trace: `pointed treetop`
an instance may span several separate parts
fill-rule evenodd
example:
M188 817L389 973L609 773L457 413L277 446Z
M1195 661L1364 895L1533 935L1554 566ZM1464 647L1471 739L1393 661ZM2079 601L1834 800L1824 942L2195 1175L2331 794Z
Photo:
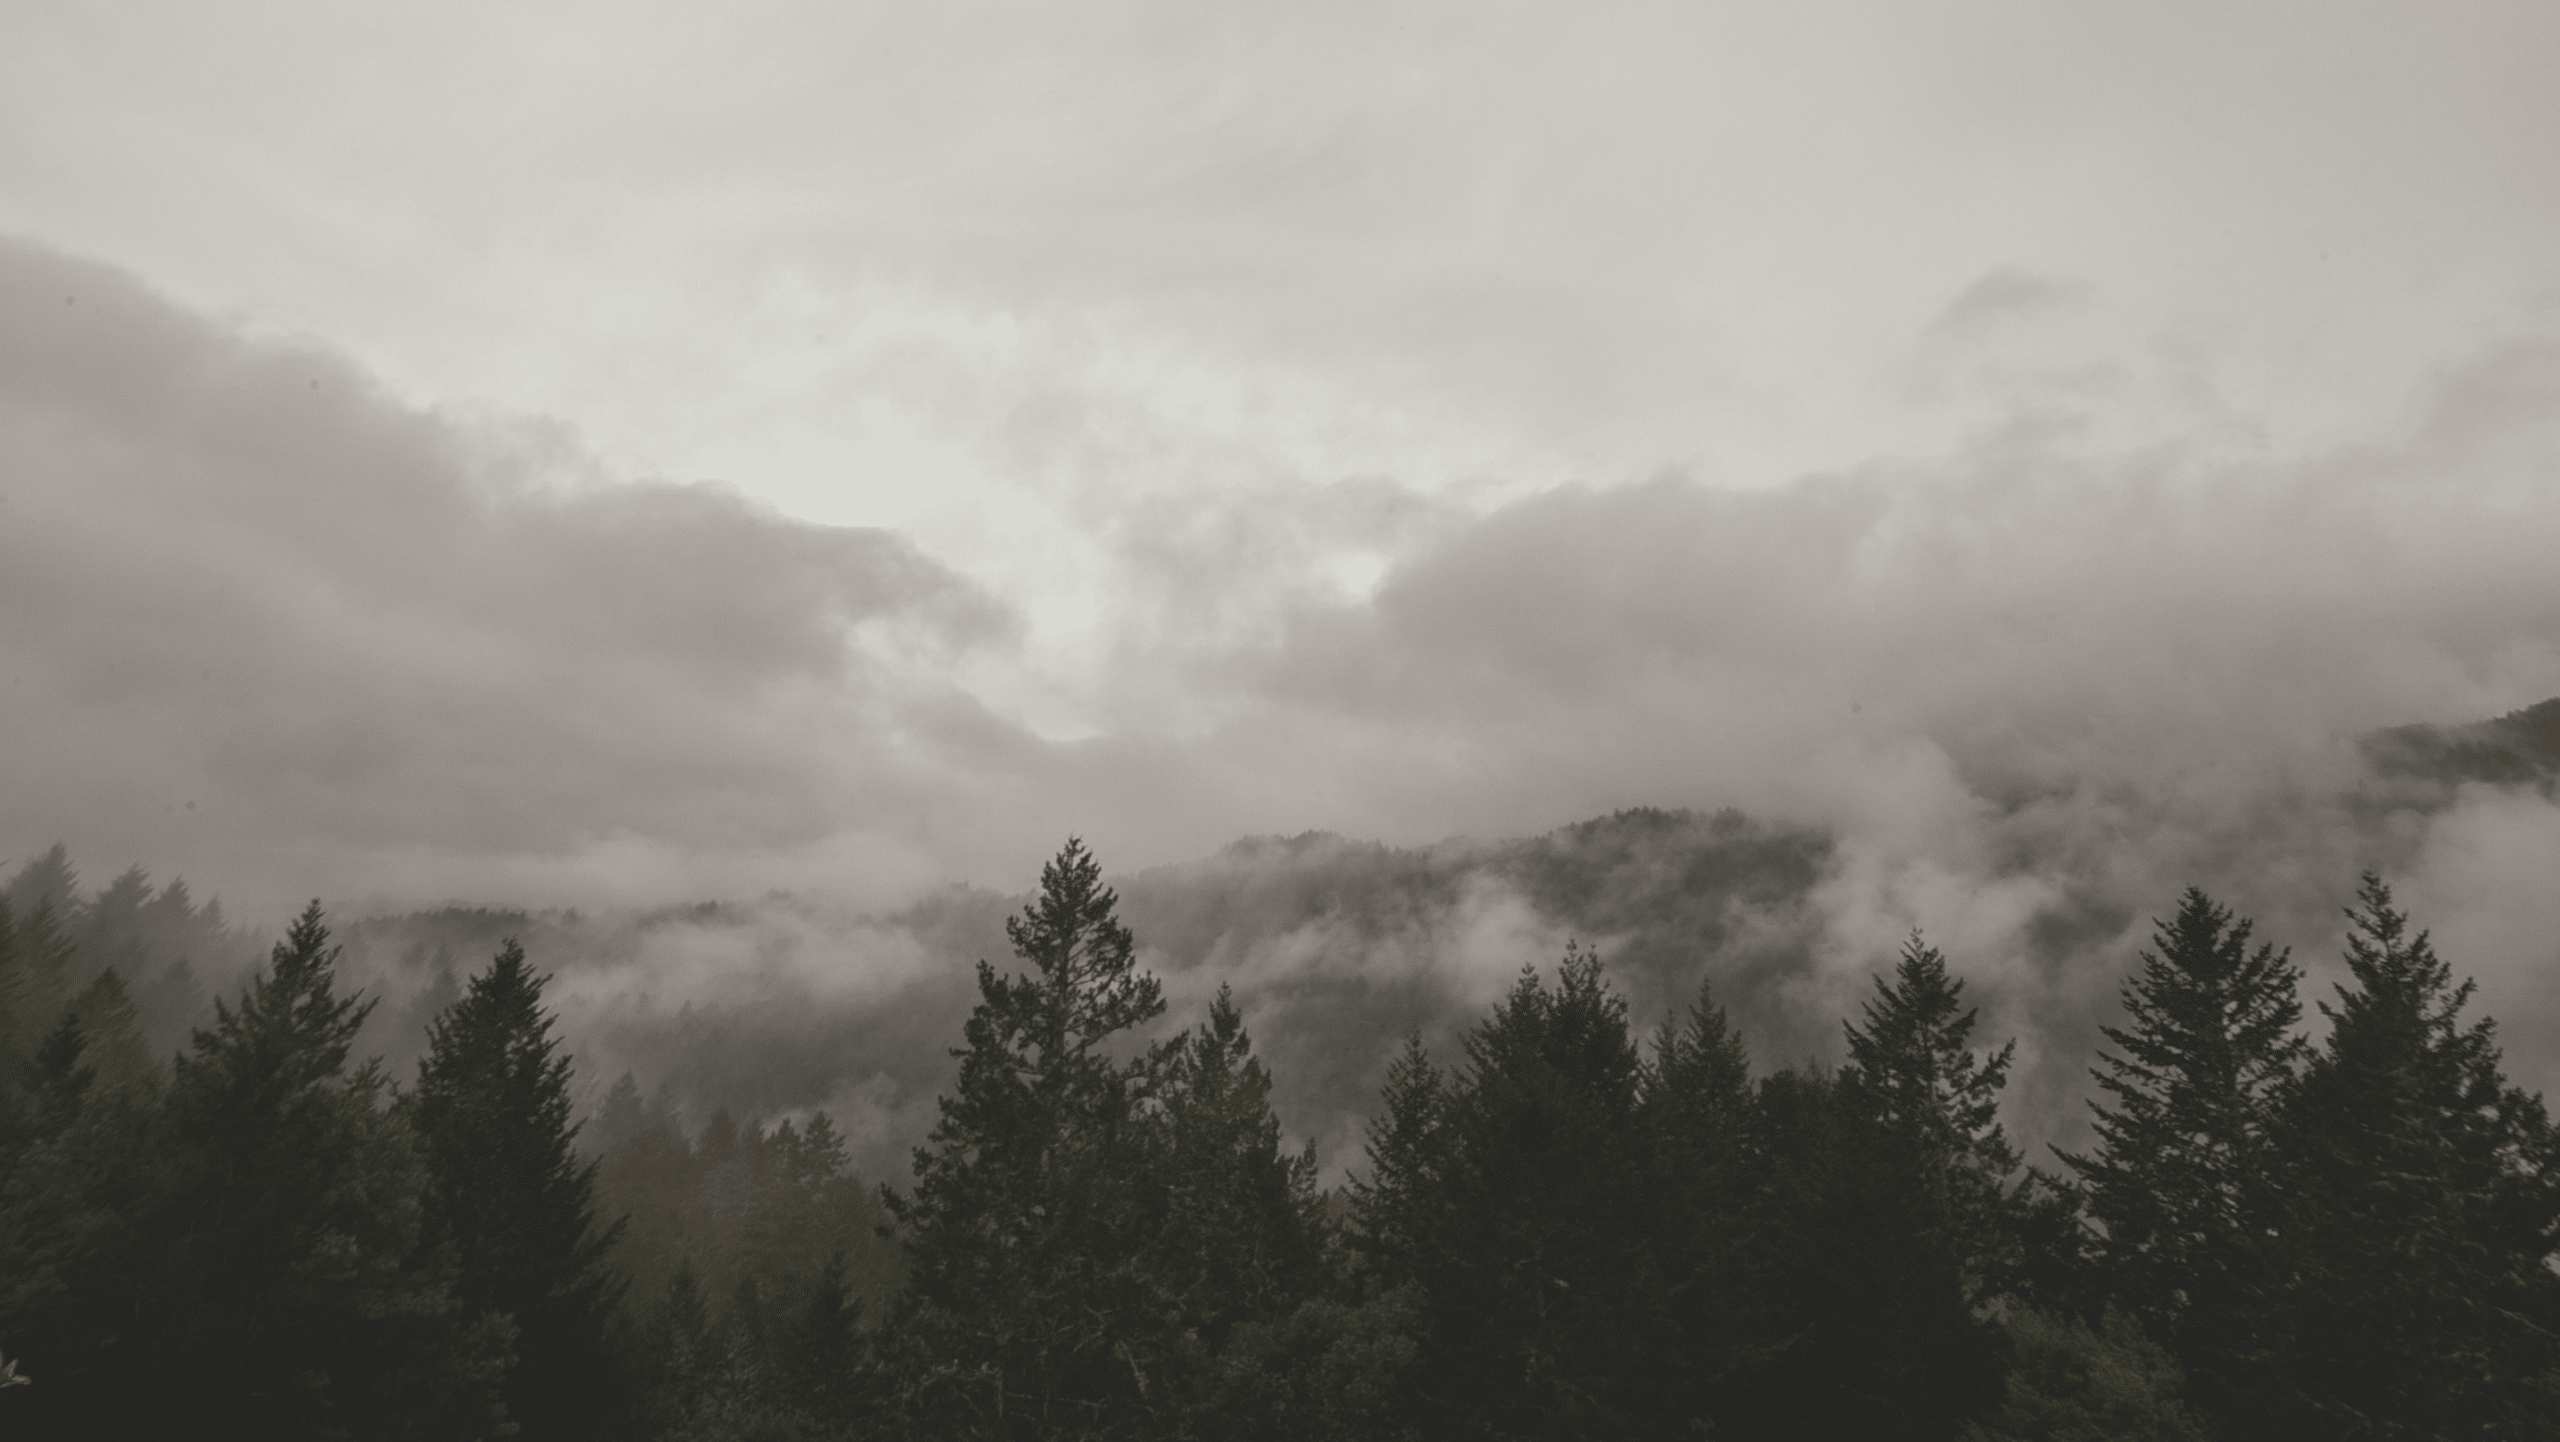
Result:
M2360 994L2338 985L2341 1007L2349 1013L2379 1005L2396 1005L2423 1016L2429 1004L2443 1000L2435 1016L2447 1022L2468 1000L2477 984L2468 980L2455 987L2450 966L2433 953L2430 934L2422 930L2410 938L2407 913L2396 908L2389 886L2374 872L2365 872L2358 890L2359 906L2347 910L2353 929L2347 943L2347 962L2363 990ZM2334 1017L2342 1014L2323 1002L2321 1010Z
M1043 870L1041 895L1007 923L1007 934L1019 956L1037 969L1034 1038L1044 1055L1079 1055L1107 1036L1153 1019L1165 1010L1159 981L1136 971L1134 937L1115 917L1116 893L1102 883L1099 865L1080 840L1072 837ZM1022 983L997 982L988 999L1020 994ZM982 966L982 988L991 979Z
M342 948L331 945L320 902L314 899L271 951L269 970L252 980L235 1005L217 998L214 1027L194 1032L192 1057L181 1057L179 1069L213 1068L207 1078L223 1088L245 1088L273 1095L288 1095L343 1073L355 1037L376 1004L370 999L336 994L334 969Z
M43 854L24 863L8 884L6 894L10 905L21 917L48 903L57 914L69 912L77 903L77 874L70 861L66 847L58 841Z
M1890 984L1880 977L1873 980L1877 996L1864 1004L1864 1026L1843 1022L1851 1057L1842 1079L1872 1101L1885 1124L1940 1141L1960 1152L1972 1152L2003 1173L2016 1164L1997 1123L1997 1101L2015 1051L2015 1040L1979 1059L1968 1045L1978 1011L1962 1006L1963 981L1951 975L1942 954L1915 929L1906 941Z

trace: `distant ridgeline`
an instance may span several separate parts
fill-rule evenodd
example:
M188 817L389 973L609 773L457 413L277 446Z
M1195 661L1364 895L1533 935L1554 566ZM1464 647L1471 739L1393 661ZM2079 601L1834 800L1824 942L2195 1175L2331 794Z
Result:
M21 867L0 897L0 1377L0 1438L233 1434L283 1438L2168 1438L2560 1437L2560 1132L2506 1066L2467 981L2370 873L2356 892L2335 991L2306 1017L2300 967L2200 889L2160 900L2150 923L2057 875L2029 939L2051 955L2030 976L1977 979L1915 932L1827 1016L1820 896L1844 863L1827 835L1736 815L1631 810L1526 840L1397 849L1318 835L1256 840L1111 885L1072 841L1026 899L955 887L889 917L848 917L784 896L610 918L455 907L330 927L315 903L258 962L219 908L134 871L85 896L61 848ZM2546 790L2560 770L2560 701L2466 728L2403 727L2364 739L2377 792L2346 807L2442 805L2461 783ZM2068 1073L2077 1131L2060 1151L2020 1148L2018 1095ZM1977 1022L2004 984L2039 1027L2030 1052Z
M2560 775L2560 697L2491 720L2462 726L2407 725L2372 733L2361 744L2369 763L2382 775L2452 784L2471 782L2502 786L2537 786L2548 789Z

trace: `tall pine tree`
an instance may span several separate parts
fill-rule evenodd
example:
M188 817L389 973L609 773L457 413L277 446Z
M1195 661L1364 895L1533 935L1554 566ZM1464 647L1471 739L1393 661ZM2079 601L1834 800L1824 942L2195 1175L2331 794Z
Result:
M1751 1116L1751 1194L1741 1289L1747 1340L1732 1377L1717 1389L1716 1436L1756 1442L1826 1442L1833 1438L1886 1437L1938 1442L1996 1402L2000 1383L1996 1332L1972 1304L1962 1260L1912 1137L1880 1126L1871 1101L1818 1071L1781 1071L1761 1081Z
M2095 1250L2110 1292L2150 1333L2172 1345L2207 1411L2239 1416L2263 1381L2265 1304L2277 1277L2268 1239L2277 1221L2273 1171L2276 1110L2308 1048L2299 1035L2298 969L2269 944L2250 949L2251 924L2189 887L2173 920L2155 924L2153 949L2140 953L2140 970L2124 990L2126 1025L2103 1030L2116 1053L2101 1053L2094 1076L2111 1101L2092 1101L2099 1144L2092 1156L2062 1156L2085 1188L2089 1213L2104 1228Z
M1205 1025L1179 1038L1155 1060L1160 1134L1156 1146L1165 1188L1165 1221L1145 1259L1147 1269L1176 1308L1184 1331L1215 1352L1235 1325L1284 1317L1317 1291L1325 1258L1326 1225L1315 1189L1316 1162L1312 1144L1294 1154L1283 1148L1278 1120L1269 1104L1271 1077L1253 1053L1241 1014L1222 985Z
M349 1067L351 1044L372 1004L336 991L336 949L315 901L274 948L269 965L234 1002L217 1002L214 1022L177 1061L170 1091L169 1189L154 1220L167 1260L137 1316L125 1391L96 1398L100 1435L172 1435L205 1432L276 1437L389 1436L462 1439L493 1435L503 1416L499 1393L510 1330L502 1319L475 1323L451 1294L451 1266L434 1250L420 1247L424 1177L409 1130L384 1104L385 1084L376 1066Z
M146 1224L151 1200L163 1191L164 1137L148 1090L103 1083L92 1065L86 1035L77 1016L65 1015L19 1070L26 1094L21 1126L0 1161L0 1352L22 1360L41 1384L0 1402L0 1434L31 1439L104 1436L99 1423L136 1381L124 1359L130 1351L162 1239Z
M1149 1186L1148 1057L1115 1055L1126 1035L1165 1010L1159 982L1135 969L1133 937L1115 918L1116 899L1084 845L1072 839L1043 870L1041 893L1006 929L1029 974L1000 975L983 960L977 969L981 1000L966 1022L958 1081L925 1145L916 1151L914 1193L887 1198L903 1225L909 1272L893 1334L908 1379L906 1424L919 1435L1027 1439L1148 1436L1176 1403L1150 1362L1165 1349L1174 1316L1138 1259L1162 1220L1161 1189Z
M1743 1350L1718 1423L1732 1436L1778 1439L1871 1436L1945 1439L1998 1397L1997 1341L1987 1305L2018 1273L2020 1197L2007 1186L2020 1162L1997 1121L1998 1097L2014 1045L1983 1058L1969 1047L1976 1019L1940 953L1913 933L1889 983L1879 977L1859 1023L1845 1023L1851 1061L1838 1077L1785 1071L1763 1080L1751 1118L1752 1191L1744 1286L1752 1347Z
M2282 1139L2289 1198L2283 1243L2294 1277L2280 1331L2291 1343L2278 1410L2264 1430L2320 1438L2546 1437L2560 1434L2560 1412L2548 1387L2560 1362L2560 1282L2551 1265L2560 1248L2560 1144L2540 1100L2505 1083L2491 1020L2463 1021L2474 984L2456 983L2425 932L2412 933L2381 879L2364 876L2346 957L2354 982L2321 1008L2334 1027L2292 1094Z
M1653 1184L1659 1208L1657 1249L1679 1347L1672 1411L1682 1419L1710 1417L1719 1393L1749 1351L1741 1302L1748 1234L1749 1174L1747 1148L1751 1103L1748 1059L1742 1042L1704 984L1687 1011L1662 1023L1644 1080L1641 1118L1648 1136Z
M1915 1182L1942 1218L1948 1240L1966 1273L1969 1298L1978 1304L2008 1286L2019 1265L2016 1225L2022 1201L2010 1186L2022 1162L1998 1121L1998 1101L2015 1048L2014 1040L1988 1056L1978 1056L1969 1045L1978 1012L1962 1005L1963 982L1951 976L1942 954L1913 932L1898 959L1893 982L1875 978L1876 996L1864 1005L1864 1025L1844 1023L1850 1059L1839 1080L1844 1093L1874 1124L1901 1143L1917 1168Z
M1661 1201L1650 1174L1650 1141L1639 1113L1644 1066L1628 1030L1625 1003L1606 985L1596 953L1569 947L1551 987L1530 969L1465 1041L1465 1065L1439 1102L1425 1165L1403 1172L1419 1194L1390 1199L1377 1179L1363 1209L1408 1233L1407 1277L1420 1288L1425 1317L1417 1379L1426 1435L1455 1437L1651 1435L1669 1424L1672 1337L1668 1293L1655 1252Z
M1450 1136L1445 1126L1449 1102L1448 1083L1430 1057L1419 1032L1412 1032L1390 1067L1381 1100L1385 1115L1369 1123L1366 1151L1370 1172L1349 1182L1353 1226L1352 1249L1360 1262L1363 1290L1372 1294L1401 1285L1413 1277L1421 1245L1438 1224L1437 1213Z
M458 1000L431 1024L415 1090L406 1100L426 1166L424 1241L456 1250L458 1297L473 1313L507 1315L516 1327L515 1362L504 1385L507 1412L530 1437L563 1438L624 1436L631 1420L626 1389L608 1354L605 1333L617 1293L604 1259L619 1229L597 1218L594 1197L596 1166L573 1151L569 1058L561 1054L541 1002L545 979L533 973L519 944L511 937Z

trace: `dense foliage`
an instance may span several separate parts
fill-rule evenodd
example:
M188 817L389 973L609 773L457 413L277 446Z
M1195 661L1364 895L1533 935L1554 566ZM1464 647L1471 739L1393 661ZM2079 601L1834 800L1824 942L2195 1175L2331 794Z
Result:
M58 849L0 892L0 1369L0 1433L34 1438L225 1433L281 1438L1784 1439L2560 1437L2560 1130L2502 1074L2492 1025L2377 878L2366 877L2324 1037L2305 1036L2297 967L2192 888L2141 955L2096 1065L2095 1145L2051 1176L2025 1164L1998 1119L2013 1049L1986 1045L1950 961L1916 934L1846 1028L1846 1065L1755 1073L1712 991L1641 1039L1595 951L1524 971L1446 1059L1410 1036L1376 1105L1365 1163L1338 1194L1320 1193L1313 1149L1287 1145L1241 1011L1223 988L1194 1027L1163 1035L1166 1004L1089 852L1071 841L1008 932L1023 971L980 964L953 1085L900 1193L857 1181L831 1118L687 1120L625 1075L585 1121L535 965L512 940L425 1022L413 1084L353 1053L372 1003L345 991L317 902L171 1055L158 1039L194 983L163 944L211 957L238 939L176 886L155 895L137 871L83 900Z

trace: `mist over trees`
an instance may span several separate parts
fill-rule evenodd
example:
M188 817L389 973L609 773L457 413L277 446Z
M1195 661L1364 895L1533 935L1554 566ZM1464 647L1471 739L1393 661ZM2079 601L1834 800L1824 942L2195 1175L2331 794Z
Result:
M271 944L136 868L88 891L61 847L27 861L0 891L0 1354L28 1384L0 1389L10 1436L146 1435L219 1425L281 1437L1904 1438L2553 1436L2560 1406L2560 1130L2510 1066L2469 978L2370 871L2347 912L2340 956L2302 961L2202 885L2174 895L2102 978L2115 1008L2023 1038L1965 951L1918 932L1876 957L1817 1050L1803 1024L1807 895L1832 863L1819 836L1722 816L1637 811L1527 841L1413 852L1302 837L1115 884L1071 841L1024 905L953 890L869 934L911 958L907 971L848 993L779 989L749 1012L634 998L633 975L681 989L706 937L771 971L788 898L614 918L462 908L334 925L316 902ZM2022 1057L2082 1070L2084 1126L2058 1151L2019 1131ZM1453 916L1510 968L1395 966L1395 947L1446 943ZM2541 710L2455 735L2448 754L2524 755ZM658 1032L655 1073L612 1067L615 1027ZM848 1053L883 1056L928 1097L918 1116ZM2432 785L2404 733L2376 788ZM810 1058L866 1082L805 1100ZM966 974L936 958L992 939Z

